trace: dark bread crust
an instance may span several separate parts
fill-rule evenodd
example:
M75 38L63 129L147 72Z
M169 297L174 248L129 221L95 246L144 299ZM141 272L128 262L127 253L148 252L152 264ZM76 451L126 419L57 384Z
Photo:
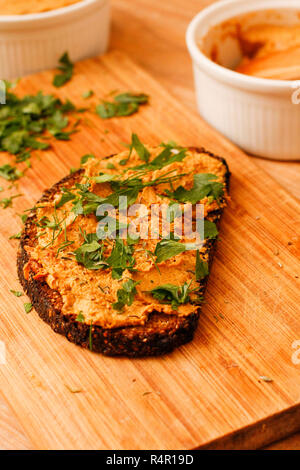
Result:
M200 312L200 306L197 313L184 317L179 317L175 315L169 315L153 312L145 325L110 329L105 329L96 325L91 327L87 324L76 321L75 315L63 315L61 311L62 307L62 300L59 292L51 289L43 279L33 279L34 273L30 273L27 281L24 275L24 267L29 260L29 256L24 246L33 246L35 242L36 225L34 223L35 216L34 211L26 221L20 242L17 259L18 276L23 287L40 317L51 326L54 331L63 335L70 341L83 347L90 348L90 334L91 336L92 351L111 356L127 356L132 357L155 356L170 352L175 348L192 340L196 329ZM78 171L64 178L44 193L38 204L53 199L54 195L63 187L69 187L79 180L83 170ZM223 158L218 157L203 149L191 148L189 150L205 153L221 161L226 168L226 186L229 191L230 173L226 162ZM209 261L212 262L213 253L216 240L210 240L207 249L209 253ZM211 214L211 220L218 224L223 210L219 210ZM207 282L207 278L199 282L199 294L203 296Z

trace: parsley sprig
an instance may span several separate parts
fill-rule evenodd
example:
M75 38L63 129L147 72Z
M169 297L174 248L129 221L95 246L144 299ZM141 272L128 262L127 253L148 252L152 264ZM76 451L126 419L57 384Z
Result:
M6 104L2 105L0 109L0 151L5 151L15 156L16 163L24 162L28 162L33 151L38 150L45 150L50 147L50 143L45 140L46 136L46 131L57 140L66 140L75 129L65 133L64 129L69 125L69 120L68 115L76 111L76 107L68 100L64 102L52 95L46 95L39 91L36 95L27 95L21 98L14 94L9 87L6 94ZM23 176L23 172L20 171L14 166L7 164L0 167L0 176L9 181L14 181Z
M73 73L74 65L71 61L67 52L66 52L60 57L59 62L59 64L58 68L61 72L55 76L53 80L53 85L56 87L61 87L66 83L72 79Z
M210 197L214 200L219 200L223 195L224 191L223 184L215 180L219 177L215 176L217 175L206 173L203 173L194 175L194 184L192 189L188 190L181 186L177 188L174 192L166 191L166 194L171 198L183 203L189 202L195 204L205 197Z
M127 92L115 96L113 102L108 101L104 101L96 107L96 113L103 119L109 119L115 117L129 116L135 113L139 110L140 105L147 104L149 97L145 94L135 94Z
M189 283L185 282L182 286L178 286L171 284L166 284L156 287L150 291L149 291L156 300L163 304L171 304L173 310L177 310L179 306L190 302L190 295L193 290L190 290L190 286L191 282Z
M93 233L86 234L85 230L82 234L84 239L84 243L78 248L74 252L77 262L81 264L88 269L95 270L102 269L108 266L107 262L104 261L103 256L103 251L104 247L102 243L100 244L98 239L97 234Z
M127 280L122 286L122 288L117 291L117 302L113 303L113 308L116 310L121 311L124 309L125 305L131 306L134 300L134 296L135 296L137 292L136 287L140 282L136 282L131 279Z

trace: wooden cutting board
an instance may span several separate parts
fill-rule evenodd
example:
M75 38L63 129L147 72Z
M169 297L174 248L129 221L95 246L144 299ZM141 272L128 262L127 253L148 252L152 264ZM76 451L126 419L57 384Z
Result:
M88 104L80 97L85 90L93 89L97 97L87 102L96 104L112 90L146 92L151 96L150 105L143 107L135 116L104 121L92 113L85 114L79 132L68 142L54 142L52 150L40 154L40 158L33 158L33 167L20 182L18 191L25 196L15 200L13 208L1 210L0 305L0 338L6 345L6 365L0 365L0 388L32 447L36 449L178 449L207 448L256 448L300 429L300 365L293 362L293 343L300 338L299 307L300 303L299 286L299 236L300 206L293 198L240 151L172 98L156 81L118 52L113 52L103 57L77 64L74 79L59 91L51 87L53 72L46 72L22 80L18 86L21 93L36 92L41 89L72 100L80 107ZM122 358L107 358L79 348L53 332L33 311L27 315L22 307L26 297L15 298L8 289L19 289L15 265L18 242L7 239L21 228L20 219L16 214L33 205L43 191L69 172L70 167L79 167L80 157L87 153L105 156L123 148L121 143L130 141L131 132L136 132L144 143L155 144L172 139L183 145L203 146L227 158L232 174L231 203L224 215L218 247L197 332L193 342L164 357L133 360ZM1 164L8 161L7 155L2 155ZM262 381L261 376L269 377L273 382Z

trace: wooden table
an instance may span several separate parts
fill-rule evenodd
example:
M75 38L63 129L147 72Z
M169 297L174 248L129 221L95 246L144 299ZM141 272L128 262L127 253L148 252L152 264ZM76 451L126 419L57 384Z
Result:
M191 63L185 44L185 30L190 20L201 8L211 4L215 0L166 0L162 1L156 0L112 0L113 10L112 36L111 47L124 51L162 83L170 92L188 107L192 113L196 113ZM11 409L0 394L0 449L31 449L32 445L26 437ZM281 184L287 188L295 197L300 198L300 166L298 162L277 162L256 158L255 163L259 165ZM300 449L300 434L272 445L267 449Z

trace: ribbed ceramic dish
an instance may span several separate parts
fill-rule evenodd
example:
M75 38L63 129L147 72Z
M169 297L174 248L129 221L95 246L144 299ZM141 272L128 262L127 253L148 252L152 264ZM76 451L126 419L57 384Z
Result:
M108 47L110 19L110 0L82 0L81 2L62 8L41 13L21 15L0 16L0 79L18 78L24 75L55 67L60 56L67 50L73 61L84 59L104 53Z
M196 16L189 25L186 36L187 44L193 63L197 101L200 114L214 127L249 153L269 158L283 160L300 160L300 81L272 80L252 77L238 73L215 63L201 50L201 42L211 28L229 19L244 14L264 10L287 10L286 16L293 15L300 21L300 0L224 0L205 9Z

